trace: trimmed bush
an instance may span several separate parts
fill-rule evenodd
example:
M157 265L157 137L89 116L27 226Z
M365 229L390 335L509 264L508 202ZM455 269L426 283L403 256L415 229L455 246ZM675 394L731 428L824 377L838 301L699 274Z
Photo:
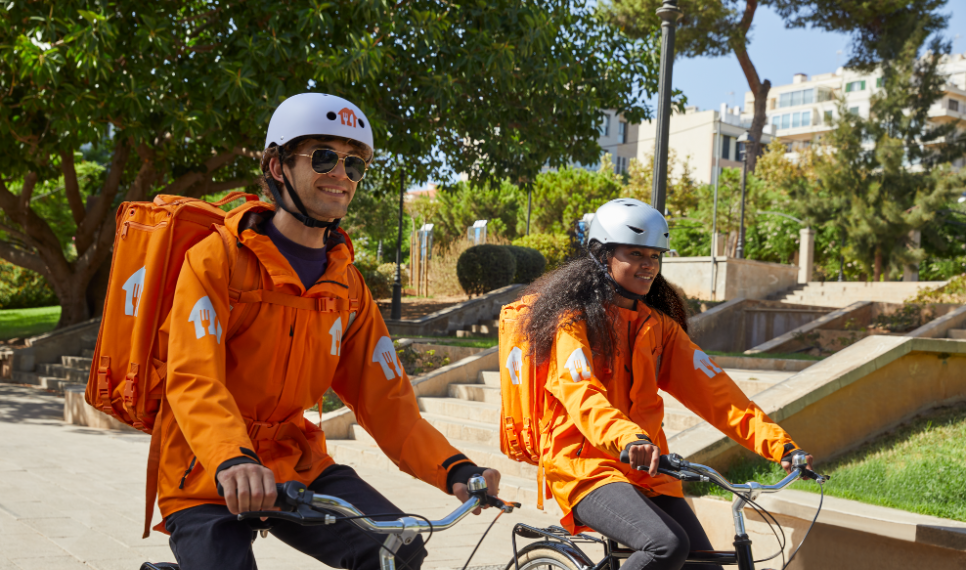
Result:
M484 244L471 247L462 253L457 262L457 276L461 287L469 296L482 294L512 284L516 271L516 258L506 247L488 244Z
M547 262L543 255L538 250L531 248L511 245L505 246L516 259L516 273L512 282L516 283L529 284L541 276L546 268Z
M548 269L555 269L567 261L571 253L571 246L569 237L565 234L532 234L513 240L513 245L537 250L545 258Z

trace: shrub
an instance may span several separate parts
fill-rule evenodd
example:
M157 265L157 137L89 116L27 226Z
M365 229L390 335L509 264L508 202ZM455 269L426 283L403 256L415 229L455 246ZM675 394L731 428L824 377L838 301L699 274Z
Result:
M374 299L382 299L392 297L392 287L395 280L396 263L384 263L374 268L364 269L360 268L361 271ZM408 279L408 271L403 266L402 277L402 283L405 285Z
M546 268L547 262L545 258L538 250L526 247L509 245L511 246L505 246L516 259L516 273L512 282L516 283L529 284L541 276Z
M546 264L546 268L555 269L564 263L571 256L571 247L570 238L565 234L533 234L516 239L512 242L514 246L518 246L535 249L545 258Z
M44 277L37 273L0 259L0 309L30 308L52 306L59 305L59 300L53 290Z
M457 262L457 276L461 286L468 295L482 294L511 284L516 273L516 259L505 246L485 244L471 247L460 256Z

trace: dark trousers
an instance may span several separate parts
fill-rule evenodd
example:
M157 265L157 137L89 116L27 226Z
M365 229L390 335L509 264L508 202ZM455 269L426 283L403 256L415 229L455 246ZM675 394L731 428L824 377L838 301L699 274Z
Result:
M252 549L257 533L246 521L240 521L223 505L202 505L177 512L166 518L166 527L171 533L170 546L182 570L209 570L215 568L227 570L253 570L257 568ZM271 533L283 542L331 567L355 570L377 570L379 566L379 551L386 536L366 532L347 520L324 526L303 526L292 522L268 519L272 522ZM334 465L323 472L309 487L315 493L336 496L352 504L363 513L389 516L371 516L375 520L394 520L402 516L402 512L378 492L360 478L352 468L342 465ZM413 542L400 548L396 555L397 569L402 570L408 568L418 570L427 554L422 537L418 536Z
M581 523L608 537L636 551L621 566L621 570L720 570L720 566L684 564L690 550L712 550L710 542L695 514L684 499L666 496L648 498L639 489L628 483L610 483L593 491L579 502L573 510L576 517Z

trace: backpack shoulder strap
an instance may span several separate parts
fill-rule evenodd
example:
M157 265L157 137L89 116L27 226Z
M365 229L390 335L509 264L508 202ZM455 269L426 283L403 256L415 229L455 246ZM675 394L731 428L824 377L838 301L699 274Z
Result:
M258 289L260 278L257 259L254 258L254 254L223 226L218 225L216 228L223 241L230 268L229 295L237 300L241 293ZM229 329L227 338L232 338L238 331L248 327L255 316L254 303L240 303L242 307L242 312Z

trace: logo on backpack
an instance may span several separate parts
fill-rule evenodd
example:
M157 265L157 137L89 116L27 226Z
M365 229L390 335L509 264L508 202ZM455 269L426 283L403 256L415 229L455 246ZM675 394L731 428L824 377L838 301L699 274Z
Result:
M329 331L331 338L331 347L330 354L339 356L341 353L341 345L343 330L341 318L337 317Z
M137 317L142 296L143 290L146 267L142 267L128 278L122 287L125 292L125 315Z
M695 350L693 358L693 363L695 370L699 370L706 374L708 378L712 378L717 374L722 372L722 369L713 363L706 353L699 350Z
M196 338L200 339L209 334L216 336L217 343L220 344L223 331L221 323L217 318L216 312L209 297L205 296L196 302L190 313L189 322L193 323L195 327Z
M521 380L520 374L522 367L522 350L518 347L513 347L507 359L505 366L509 372L511 378L512 384L520 384Z
M581 348L577 348L569 357L565 365L569 369L573 382L579 382L582 380L589 380L592 374L591 367Z
M379 339L373 352L371 361L379 363L387 380L394 380L397 376L402 379L402 367L399 361L394 345L389 337L384 336Z

